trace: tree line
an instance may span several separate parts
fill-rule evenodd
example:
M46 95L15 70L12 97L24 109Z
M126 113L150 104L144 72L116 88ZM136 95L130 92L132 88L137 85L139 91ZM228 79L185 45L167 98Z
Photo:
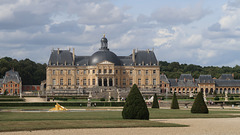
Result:
M18 72L22 80L22 84L25 85L40 85L41 81L42 81L46 79L46 64L34 63L36 62L29 60L31 59L19 60L13 59L9 57L4 57L0 59L0 78L4 78L2 77L5 76L5 73L10 70L13 69Z
M220 67L214 66L209 66L203 67L199 65L189 64L181 64L178 62L173 62L169 63L165 61L159 61L160 68L160 72L166 74L168 78L179 78L181 74L193 74L191 75L195 78L197 78L201 75L212 75L212 77L218 78L223 74L234 74L234 78L236 79L240 79L240 67L239 65L233 66L235 67L224 66Z
M199 65L189 64L181 64L178 62L173 62L169 63L165 61L159 61L160 68L160 72L166 74L168 78L179 78L181 74L185 73L188 74L192 74L193 78L198 78L200 74L205 75L212 75L212 77L218 78L223 74L230 74L234 73L234 78L236 79L240 79L240 66L236 65L235 67L223 66L222 67L212 66L203 67ZM19 60L13 59L9 57L4 57L0 59L0 79L1 77L2 79L6 72L14 68L14 70L19 72L19 74L21 77L23 85L39 85L42 81L46 79L46 70L47 64L35 63L36 62L29 60L31 59Z

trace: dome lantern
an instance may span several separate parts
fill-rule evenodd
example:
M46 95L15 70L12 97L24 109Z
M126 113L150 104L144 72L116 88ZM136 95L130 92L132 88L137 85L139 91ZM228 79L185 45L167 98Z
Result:
M104 34L102 39L101 40L101 46L100 50L109 50L108 47L108 41L106 37L105 38L105 34Z

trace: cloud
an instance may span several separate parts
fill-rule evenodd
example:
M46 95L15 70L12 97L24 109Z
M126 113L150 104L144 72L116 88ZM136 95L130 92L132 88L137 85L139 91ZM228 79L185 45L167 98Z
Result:
M172 25L185 24L185 25L201 19L207 15L211 13L211 11L207 9L203 9L201 4L196 6L191 7L179 8L167 7L161 8L152 13L151 16L152 20L156 20L159 23L166 25Z
M161 7L157 9L151 9L152 13L147 15L143 14L133 14L127 11L132 9L126 5L120 7L112 1L106 0L70 0L66 1L52 0L10 0L1 0L0 3L0 19L0 49L0 57L7 56L19 59L29 58L38 62L47 63L52 48L57 48L66 49L74 47L77 55L84 55L89 56L100 48L100 40L105 32L109 42L109 49L119 55L130 55L133 49L154 49L156 55L159 60L174 61L178 61L181 63L190 63L204 65L221 65L222 62L229 63L237 59L230 60L234 55L239 56L237 52L240 48L238 44L240 42L239 35L239 9L238 2L234 3L234 1L226 3L222 9L224 13L219 20L215 20L207 29L199 29L204 21L208 21L207 17L211 17L212 13L203 3L181 7ZM234 51L234 53L229 52Z

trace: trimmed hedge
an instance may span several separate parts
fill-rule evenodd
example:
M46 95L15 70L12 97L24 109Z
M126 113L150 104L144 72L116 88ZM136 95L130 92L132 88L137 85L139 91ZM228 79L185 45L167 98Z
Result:
M155 92L154 96L152 108L158 108L159 109L158 97L157 96Z
M199 92L195 100L191 109L191 113L209 113L208 109L204 101L203 97L203 93L201 92Z
M0 106L16 107L22 106L20 107L29 106L53 106L57 103L55 102L17 102L13 103L0 103ZM91 102L92 104L96 103L96 106L124 106L124 103L126 102ZM60 105L65 106L80 106L80 104L83 106L87 106L87 102L58 102Z
M179 109L179 106L177 98L175 93L174 93L171 105L171 109Z
M1 95L0 98L19 98L19 96L11 96Z
M149 120L149 112L145 102L136 84L134 84L131 89L128 95L123 109L122 114L123 119L134 119Z
M25 99L19 98L0 98L0 102L14 101L25 101Z

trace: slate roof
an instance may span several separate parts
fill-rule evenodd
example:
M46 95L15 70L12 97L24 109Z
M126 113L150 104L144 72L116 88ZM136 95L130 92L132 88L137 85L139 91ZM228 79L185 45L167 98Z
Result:
M71 50L59 50L59 52L58 54L58 50L53 50L50 56L50 58L48 64L51 65L57 65L58 62L58 65L66 65L64 64L68 65L71 65L73 61L73 57L72 52L69 51Z
M215 79L216 86L221 87L240 87L240 80L226 80L220 79L222 80L218 79Z
M232 74L222 74L219 79L226 80L234 80L234 78Z
M181 74L181 77L180 75L179 80L185 80L183 79L189 80L193 80L193 78L191 74Z
M21 77L20 77L18 72L13 70L8 71L6 72L4 77L3 80L3 84L7 83L11 81L18 83L22 82L21 81Z
M178 81L177 83L176 79L168 79L170 83L170 86L173 87L178 87Z
M214 83L214 80L213 80L211 75L200 75L198 81L198 83Z
M170 83L168 79L165 74L161 74L163 75L160 75L160 80L165 82L166 83Z
M184 80L186 81L182 80L172 79L168 79L170 83L170 86L173 87L197 87L197 81L192 79L193 80Z
M88 65L88 60L90 56L76 56L75 59L75 64L78 66L84 66Z
M135 53L136 65L142 64L144 61L144 65L157 65L158 62L155 55L153 51L149 51L150 50L146 51L138 51Z

